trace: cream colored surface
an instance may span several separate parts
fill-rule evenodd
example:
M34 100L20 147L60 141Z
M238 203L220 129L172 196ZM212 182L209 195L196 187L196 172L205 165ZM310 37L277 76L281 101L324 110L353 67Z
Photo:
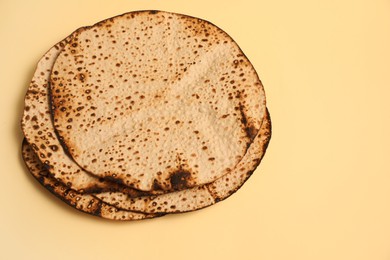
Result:
M253 259L272 260L287 259L390 260L390 167L387 158L390 154L390 105L388 101L390 94L390 4L389 0L357 1L219 1L176 1L172 0L158 1L20 1L2 0L0 4L0 141L1 204L0 225L0 259L185 259ZM204 18L218 25L234 38L255 66L264 84L273 123L273 136L267 153L260 167L242 189L224 202L200 211L145 221L120 223L98 219L75 211L41 188L27 172L21 160L20 151L22 137L19 125L23 104L24 93L39 58L54 44L79 27L125 12L139 9L157 9L183 13Z

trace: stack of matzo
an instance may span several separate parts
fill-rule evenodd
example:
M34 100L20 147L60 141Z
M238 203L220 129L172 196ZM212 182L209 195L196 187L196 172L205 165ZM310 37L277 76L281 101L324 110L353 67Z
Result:
M33 176L49 190L68 204L84 212L110 219L129 220L150 218L170 213L187 212L206 207L226 198L240 188L260 163L271 136L271 124L266 105L264 89L252 65L235 42L223 31L207 21L184 15L159 11L142 11L128 13L102 21L92 26L80 28L48 51L39 62L25 98L25 109L22 120L22 127L25 137L22 152L27 166Z

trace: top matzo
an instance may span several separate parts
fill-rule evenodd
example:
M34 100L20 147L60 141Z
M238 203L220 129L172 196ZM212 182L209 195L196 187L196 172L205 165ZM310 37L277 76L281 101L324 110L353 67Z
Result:
M103 21L93 26L77 31L56 60L51 75L51 99L55 128L73 159L82 167L96 176L114 179L141 190L179 190L211 182L230 171L241 160L260 127L265 111L265 97L262 85L253 67L234 41L222 30L204 20L177 14L162 12L140 12L127 14Z

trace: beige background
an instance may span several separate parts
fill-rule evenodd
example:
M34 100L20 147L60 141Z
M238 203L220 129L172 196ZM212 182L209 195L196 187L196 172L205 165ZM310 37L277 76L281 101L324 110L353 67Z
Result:
M130 0L114 1L91 0L43 1L0 0L0 174L0 259L186 259L337 260L390 260L390 116L390 0L355 0L333 1L316 0L272 1L227 1L217 0L175 1ZM103 220L80 213L61 202L43 189L26 171L20 157L20 145L22 138L19 123L23 106L23 98L37 61L50 47L75 29L121 13L142 9L156 9L178 12L203 18L220 26L236 40L253 63L265 86L273 124L273 135L270 146L261 166L241 190L227 200L207 209L191 213L138 222L121 223Z

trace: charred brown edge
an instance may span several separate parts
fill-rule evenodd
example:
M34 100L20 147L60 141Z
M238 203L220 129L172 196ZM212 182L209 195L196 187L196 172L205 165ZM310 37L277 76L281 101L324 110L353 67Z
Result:
M37 177L36 176L30 173L40 184L51 193L56 197L67 204L68 205L77 210L84 213L96 216L100 216L100 215L102 204L101 200L97 198L98 204L97 208L92 212L93 211L86 211L80 208L78 208L68 199L67 199L65 194L67 194L71 191L75 192L76 194L80 195L78 192L72 189L67 188L67 186L50 175ZM49 184L45 184L45 178L49 179L65 188L63 195L60 195L57 191L56 193L55 188L54 186ZM25 145L30 146L26 139L24 138L22 142L22 154L24 154L23 151ZM26 159L24 156L22 156L26 167L29 171L30 172L30 168L27 164Z
M70 206L84 213L89 214L95 216L101 217L101 215L102 201L97 199L97 203L93 210L88 211L81 208L79 208L74 204L73 204L71 200L67 199L66 194L67 194L71 191L75 191L71 189L67 189L64 193L65 194L61 195L55 191L55 189L52 185L44 183L44 180L40 179L42 180L39 180L42 186L46 188L49 191L58 198ZM61 182L59 185L63 185Z
M69 152L69 150L63 139L63 138L60 134L57 129L54 125L54 112L55 108L54 103L52 98L51 79L49 79L47 85L48 83L48 105L50 113L51 121L56 137L63 149L65 153L68 157L72 158Z
M254 139L257 135L260 130L261 129L255 129L254 126L248 125L248 121L245 113L243 105L240 102L239 107L239 108L241 115L241 121L245 128L245 130L246 134L250 141L250 142L247 143L247 148L248 150L251 143L252 143Z
M264 151L261 157L256 159L256 163L254 167L246 173L247 177L246 178L241 184L240 186L233 190L229 192L227 196L222 198L218 197L214 193L210 191L209 186L210 185L206 185L206 187L209 193L213 198L215 202L214 204L223 201L231 196L239 190L248 180L249 179L260 164L265 155L267 149L272 135L272 126L270 114L267 107L266 112L266 118L268 119L269 129L267 129L266 134L267 132L267 136L266 140L262 146L262 148ZM198 210L214 205L212 204L209 205L195 210L191 210L194 211ZM181 212L173 212L176 213L183 213Z
M135 211L118 208L114 205L104 202L100 199L93 195L89 195L98 202L95 210L93 211L88 211L84 209L80 208L73 204L72 204L71 200L67 199L66 197L69 192L73 192L80 196L84 195L75 190L67 187L64 183L56 179L50 175L43 176L37 177L30 173L33 178L37 180L41 185L43 187L56 197L68 205L77 210L83 213L94 216L100 217L104 219L111 220L116 220L120 221L122 219L109 219L101 216L102 205L106 205L111 206L116 209L128 212L145 214L146 218L144 219L150 218L154 218L161 217L168 214L166 213L147 213L139 211ZM62 195L55 191L55 187L49 184L45 184L45 179L48 179L65 188L65 190ZM23 155L24 155L23 150L25 145L30 146L25 137L22 142L21 150L22 150L22 157L26 167L29 172L31 171L29 166L27 164L26 159ZM139 220L135 219L131 221ZM141 220L143 219L138 219Z
M31 148L34 154L36 155L37 153L33 147L29 144L30 138L26 137L25 125L23 123L24 113L23 111L20 121L21 129L23 133L24 137L23 141L22 142L22 148L25 141ZM40 156L37 156L38 159L42 164L44 168L48 173L48 175L52 176L54 178L53 174L49 171L51 166L40 159ZM30 80L29 86L28 86L24 96L24 108L26 108L26 99L27 95L31 93L35 94L36 91L33 91L29 90L31 82ZM57 49L58 49L58 45L62 46L63 44L62 42L66 40L65 38L58 43L56 43L53 47ZM50 99L50 95L48 99L49 104L49 108L51 119L52 117ZM49 92L51 90L50 85L50 80L48 80L47 85L48 83L47 88ZM45 53L41 58L40 60L48 53L51 49ZM35 67L34 73L35 73L38 67L38 63ZM72 34L76 32L76 31L72 33ZM58 140L58 135L57 138Z
M108 192L120 192L124 194L125 194L131 198L152 196L155 194L152 194L123 185L113 182L109 180L104 180L109 183L113 185L112 186L104 187L100 187L95 185L83 189L83 191L78 191L82 194L94 194Z
M137 189L132 187L130 187L125 184L124 184L123 180L110 176L100 177L100 178L84 169L85 172L96 178L99 178L100 181L104 181L109 183L113 185L112 187L101 188L99 187L92 187L88 189L85 190L85 193L109 192L121 192L125 194L130 196L132 198L144 196L151 196L155 195L155 194Z
M261 157L256 159L256 163L252 170L250 170L246 173L247 177L245 181L241 183L241 185L235 189L230 192L227 197L221 198L215 197L215 199L216 203L217 203L224 200L228 198L240 189L252 175L253 173L257 168L260 164L265 155L267 149L271 139L272 133L272 124L270 114L268 108L266 109L266 113L265 120L266 118L268 122L266 122L269 126L266 132L267 136L266 140L262 146L263 151L264 151Z

